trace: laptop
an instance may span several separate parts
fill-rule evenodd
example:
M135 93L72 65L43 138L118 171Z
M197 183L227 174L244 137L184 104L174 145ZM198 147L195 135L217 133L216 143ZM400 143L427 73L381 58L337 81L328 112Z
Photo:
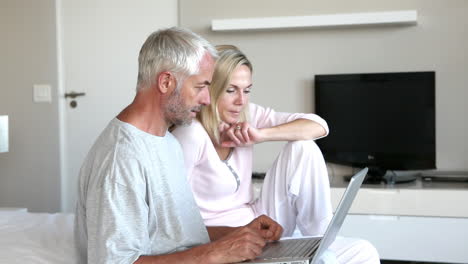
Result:
M334 241L341 227L357 193L368 171L368 168L364 168L352 177L331 220L323 237L309 237L293 239L286 239L268 243L265 247L262 254L254 260L243 262L241 263L263 263L286 264L317 264L323 254Z

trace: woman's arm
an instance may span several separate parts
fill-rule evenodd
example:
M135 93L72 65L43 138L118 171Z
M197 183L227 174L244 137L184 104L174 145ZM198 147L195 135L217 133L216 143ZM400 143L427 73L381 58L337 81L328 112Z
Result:
M222 146L226 147L245 146L268 141L283 141L306 140L317 139L328 135L328 126L325 120L315 114L293 113L287 113L277 112L272 109L259 106L251 103L249 106L251 115L249 123L242 123L226 125L221 131Z
M245 146L256 144L269 141L285 141L308 140L319 138L324 136L328 133L323 126L316 122L308 119L298 119L286 123L271 127L267 127L258 129L252 126L247 122L235 124L227 127L221 133L221 138L223 139L222 146L226 147Z
M259 129L261 135L263 140L262 142L269 141L286 141L305 140L309 140L314 139L325 136L327 133L324 127L314 121L306 119L298 119L293 121L276 126L267 128L263 128Z

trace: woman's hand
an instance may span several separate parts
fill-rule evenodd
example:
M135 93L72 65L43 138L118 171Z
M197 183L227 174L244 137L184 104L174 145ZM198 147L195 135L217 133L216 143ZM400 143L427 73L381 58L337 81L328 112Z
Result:
M261 130L251 126L248 122L244 122L233 124L229 124L222 122L219 127L221 144L224 147L237 147L248 146L259 143L263 142L263 136Z

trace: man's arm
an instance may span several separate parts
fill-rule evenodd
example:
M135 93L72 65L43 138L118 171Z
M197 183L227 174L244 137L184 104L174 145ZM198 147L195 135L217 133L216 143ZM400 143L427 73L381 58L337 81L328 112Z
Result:
M135 263L141 264L150 263L154 264L163 263L182 263L186 264L197 263L217 264L239 262L254 258L258 256L262 253L262 249L265 245L267 240L278 240L281 236L283 230L281 226L273 220L267 216L262 215L255 219L247 225L242 227L207 227L210 237L213 242L183 251L170 254L154 256L141 256Z
M189 264L194 263L216 263L212 261L214 260L210 260L210 252L213 251L209 248L211 243L204 245L195 247L187 250L164 255L150 256L140 256L134 264L144 264L173 263Z
M186 264L217 264L241 262L249 259L253 259L261 254L266 242L257 231L249 227L241 227L239 228L234 228L225 236L213 242L188 249L188 250L163 255L151 256L142 256L134 263L141 264L177 263Z
M232 232L238 228L239 227L235 227L217 226L208 226L206 227L211 241L214 241L219 239L222 237L226 236L227 234Z

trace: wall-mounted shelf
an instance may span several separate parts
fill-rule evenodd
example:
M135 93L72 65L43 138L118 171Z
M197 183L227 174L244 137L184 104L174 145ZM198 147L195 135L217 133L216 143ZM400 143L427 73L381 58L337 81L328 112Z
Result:
M330 14L328 15L301 16L277 17L250 18L236 19L218 19L212 20L212 31L256 30L269 29L299 28L322 27L352 26L365 25L384 25L386 24L413 25L417 23L417 10L405 10L403 11L373 12L363 13Z

